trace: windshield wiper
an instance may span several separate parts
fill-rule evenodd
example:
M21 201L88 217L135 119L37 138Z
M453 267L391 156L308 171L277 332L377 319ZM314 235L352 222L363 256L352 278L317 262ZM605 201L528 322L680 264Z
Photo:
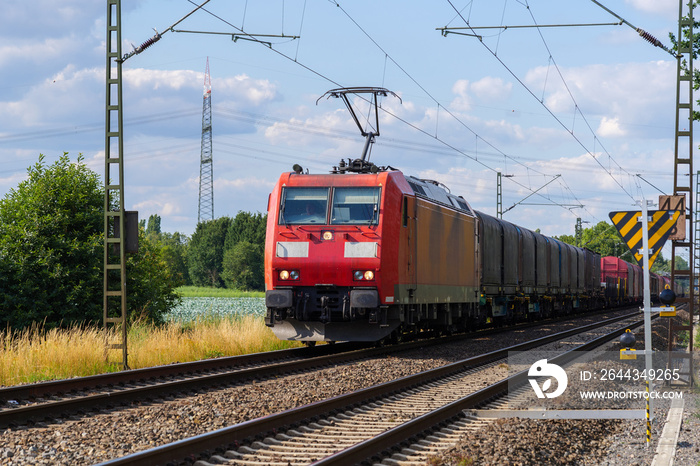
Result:
M375 220L375 219L377 216L378 208L376 204L374 204L373 209L372 217L370 221L370 225L374 224Z
M286 228L288 225L285 216L284 212L286 203L286 196L285 196L282 201L280 208L280 219L285 226Z

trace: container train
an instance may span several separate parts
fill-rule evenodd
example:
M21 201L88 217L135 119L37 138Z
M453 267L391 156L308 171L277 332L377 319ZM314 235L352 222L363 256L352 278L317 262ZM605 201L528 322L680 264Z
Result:
M280 339L306 341L380 341L428 331L448 332L461 331L491 323L507 323L642 301L642 269L616 257L603 257L588 249L576 247L472 209L468 202L440 183L404 175L401 171L377 166L357 159L342 163L329 174L306 175L299 168L280 177L269 198L265 257L266 323ZM652 295L665 287L668 279L652 274Z

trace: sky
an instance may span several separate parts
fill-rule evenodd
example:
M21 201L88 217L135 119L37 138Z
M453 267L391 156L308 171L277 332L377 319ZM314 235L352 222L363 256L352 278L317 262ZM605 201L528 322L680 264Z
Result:
M160 214L162 231L192 234L197 225L204 72L208 58L212 85L212 139L215 217L234 216L240 211L266 212L268 196L280 174L298 163L313 173L326 173L342 159L359 158L365 141L340 99L321 97L333 87L381 86L397 94L381 98L379 135L371 150L371 162L444 184L478 210L496 215L497 173L502 173L503 219L548 235L573 234L577 217L586 227L607 220L610 211L631 210L642 198L658 201L659 193L672 194L676 84L676 59L641 38L633 29L614 16L590 0L458 0L368 2L363 0L213 0L169 30L197 6L188 0L122 0L122 53L128 53L159 31L162 39L123 63L125 199L127 210L138 210L140 219ZM43 153L48 164L67 152L104 177L106 0L5 0L0 23L0 198L26 178L27 170ZM607 0L599 2L635 27L646 30L670 48L668 33L677 31L678 0ZM365 100L352 101L364 122L369 114Z

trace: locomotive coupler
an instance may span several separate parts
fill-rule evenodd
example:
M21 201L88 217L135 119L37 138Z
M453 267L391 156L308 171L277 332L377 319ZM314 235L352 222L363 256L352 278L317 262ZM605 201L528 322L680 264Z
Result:
M307 308L307 304L309 297L308 293L303 293L301 297L297 303L297 308L295 313L295 317L297 320L304 321L308 320L309 316Z
M330 310L328 304L329 304L329 300L328 296L322 296L320 299L320 304L322 308L323 309L321 314L320 321L326 323L330 321Z
M349 305L349 298L347 295L342 297L342 317L344 321L348 321L351 320L351 315Z

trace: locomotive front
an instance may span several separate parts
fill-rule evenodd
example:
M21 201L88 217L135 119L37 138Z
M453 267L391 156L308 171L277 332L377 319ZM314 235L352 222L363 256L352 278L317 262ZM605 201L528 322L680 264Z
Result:
M372 341L380 339L394 329L387 322L382 285L388 274L379 273L382 267L384 224L391 191L390 172L348 175L313 175L298 173L286 173L281 176L269 199L265 260L266 300L267 313L265 322L280 339L310 342L347 340Z

